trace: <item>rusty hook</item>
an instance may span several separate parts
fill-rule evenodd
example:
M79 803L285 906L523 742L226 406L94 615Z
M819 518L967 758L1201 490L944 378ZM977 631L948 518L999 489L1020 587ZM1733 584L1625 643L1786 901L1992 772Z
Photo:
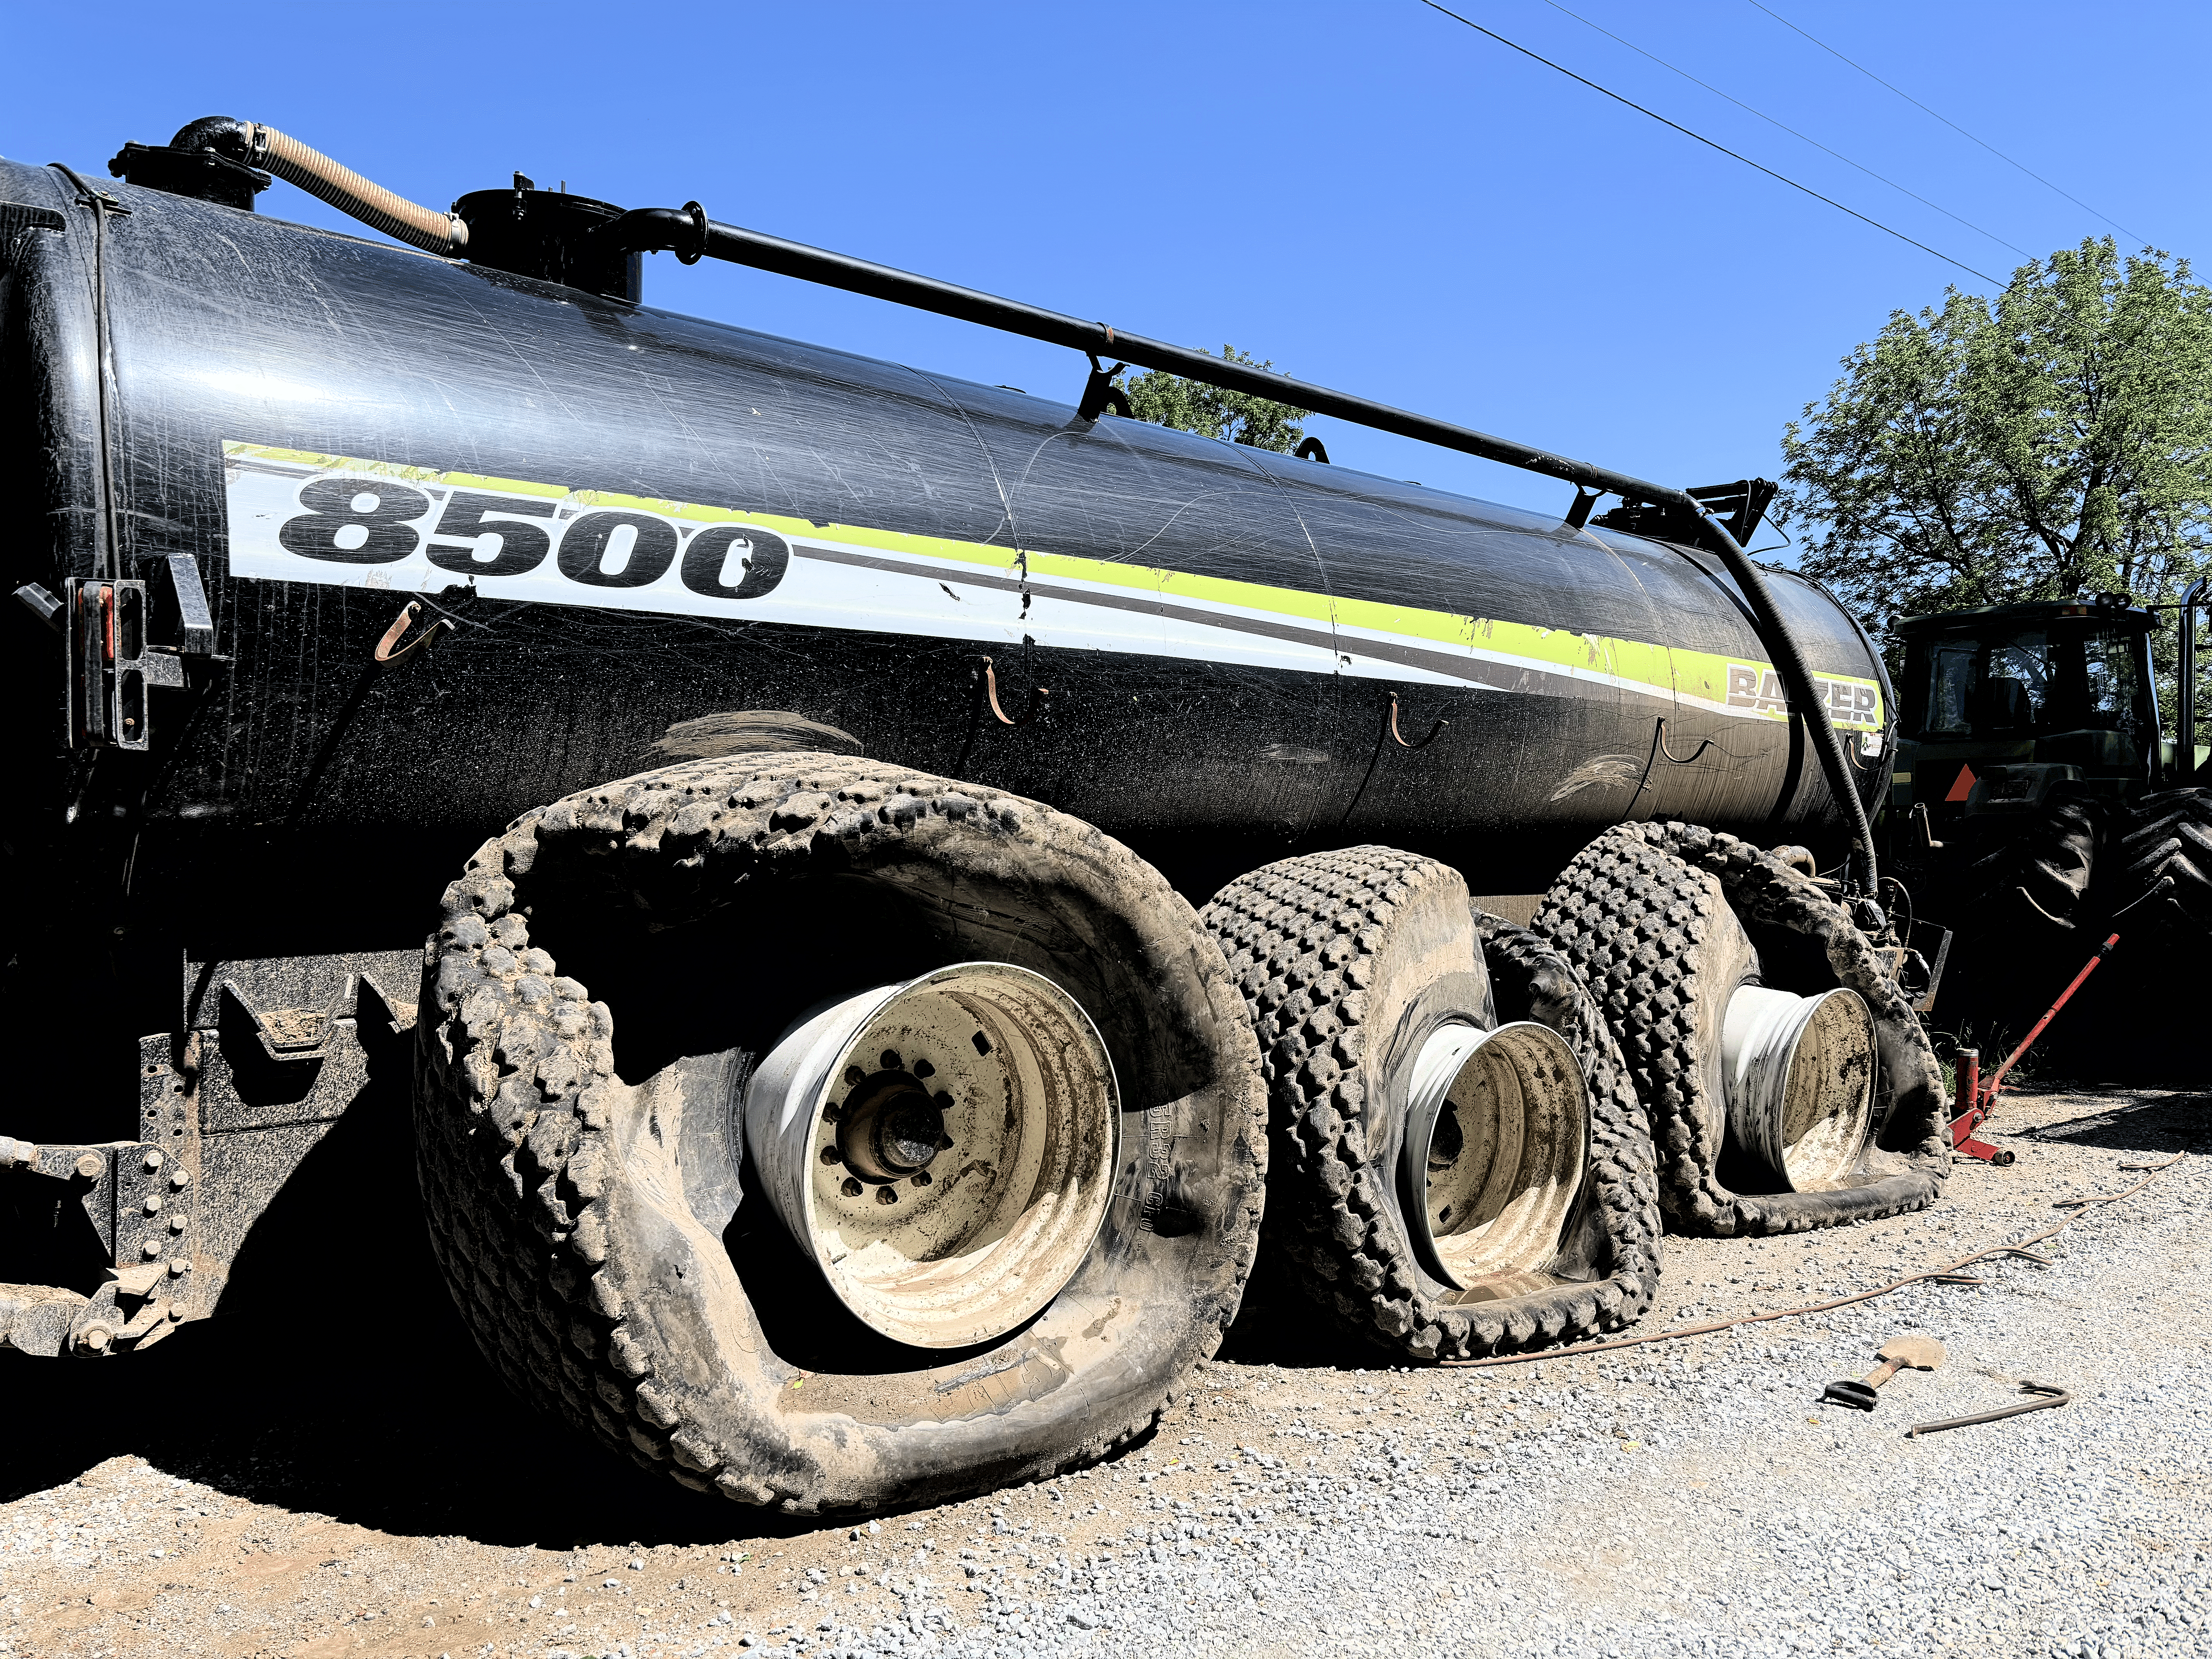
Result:
M394 649L422 609L420 601L410 601L383 635L374 652L374 659L377 664L388 666L399 662L420 647L428 645L443 631L449 631L453 626L447 618L440 617L404 645Z
M1416 750L1425 748L1450 724L1447 719L1440 718L1434 722L1429 733L1418 743L1409 742L1402 737L1399 726L1399 699L1395 694L1391 694L1388 723L1389 734L1400 746Z
M1658 716L1656 739L1659 753L1672 763L1680 765L1687 765L1696 761L1715 741L1710 738L1703 740L1689 757L1678 757L1674 754L1666 741L1666 719Z
M1038 712L1036 698L1050 696L1048 689L1032 686L1030 707L1020 719L1011 718L1004 711L999 701L993 659L988 656L983 659L986 689L988 704L994 715L1003 724L1017 727L1028 724L1036 718Z

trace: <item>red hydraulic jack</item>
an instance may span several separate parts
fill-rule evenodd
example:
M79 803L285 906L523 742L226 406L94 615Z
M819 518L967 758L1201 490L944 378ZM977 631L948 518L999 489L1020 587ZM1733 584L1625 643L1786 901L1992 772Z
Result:
M1959 1097L1967 1103L1966 1109L1948 1126L1954 1152L2002 1167L2014 1162L2014 1153L1974 1137L1974 1131L1991 1115L2002 1079L2118 943L2118 933L2111 934L2019 1045L1985 1083L1980 1078L1978 1049L1962 1049L1958 1056Z

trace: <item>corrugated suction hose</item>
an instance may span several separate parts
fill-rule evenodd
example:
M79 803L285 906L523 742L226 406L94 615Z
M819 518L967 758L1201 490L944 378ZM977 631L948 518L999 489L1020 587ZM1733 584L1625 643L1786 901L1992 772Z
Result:
M468 228L458 216L418 205L370 181L298 140L270 126L248 123L248 136L257 164L374 228L412 246L439 254L458 254L467 243Z
M467 246L467 225L455 215L423 207L375 184L292 137L267 125L225 117L210 117L191 123L172 138L172 149L207 149L250 166L259 167L312 194L374 228L411 246L441 255L459 254Z

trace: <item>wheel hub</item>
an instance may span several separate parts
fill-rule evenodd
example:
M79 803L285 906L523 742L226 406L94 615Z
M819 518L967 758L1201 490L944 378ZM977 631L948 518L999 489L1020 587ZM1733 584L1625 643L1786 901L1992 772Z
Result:
M857 1066L847 1068L844 1082L854 1085L842 1104L824 1106L824 1118L834 1122L836 1158L855 1177L866 1182L890 1183L924 1174L940 1152L954 1144L945 1130L945 1110L954 1104L950 1094L940 1091L933 1097L923 1079L934 1076L934 1067L924 1058L913 1061L920 1074L904 1068L896 1052L886 1050L878 1062L886 1068L871 1076Z
M1553 1258L1581 1184L1587 1139L1588 1097L1571 1050L1558 1033L1530 1021L1486 1031L1465 1024L1446 1024L1430 1037L1414 1062L1401 1174L1408 1231L1432 1272L1462 1291L1480 1289L1537 1274Z
M1845 1183L1859 1157L1869 1124L1876 1054L1874 1023L1864 1000L1850 988L1838 988L1809 997L1747 984L1732 994L1723 1021L1722 1057L1731 1134L1739 1146L1765 1164L1782 1191L1830 1191Z
M973 962L860 994L826 1008L785 1035L754 1074L743 1104L746 1152L782 1222L848 1309L878 1333L921 1347L960 1347L1003 1336L1046 1306L1082 1264L1103 1220L1117 1163L1119 1102L1111 1062L1089 1016L1054 982L1012 964Z

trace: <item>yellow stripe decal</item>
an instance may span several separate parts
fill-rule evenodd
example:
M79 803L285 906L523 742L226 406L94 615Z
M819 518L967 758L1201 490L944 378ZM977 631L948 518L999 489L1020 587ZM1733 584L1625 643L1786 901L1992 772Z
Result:
M574 507L631 510L690 524L741 523L765 526L783 534L802 555L807 544L836 545L985 569L1004 578L1057 579L1151 596L1164 604L1308 622L1339 632L1338 650L1358 657L1365 635L1555 677L1561 674L1699 704L1714 712L1778 720L1788 716L1778 676L1770 664L1668 646L1237 580L1154 567L839 524L821 526L805 518L349 458L237 441L224 442L225 458L317 473L337 473L559 501ZM1832 720L1851 728L1879 731L1885 721L1878 680L1815 672Z

